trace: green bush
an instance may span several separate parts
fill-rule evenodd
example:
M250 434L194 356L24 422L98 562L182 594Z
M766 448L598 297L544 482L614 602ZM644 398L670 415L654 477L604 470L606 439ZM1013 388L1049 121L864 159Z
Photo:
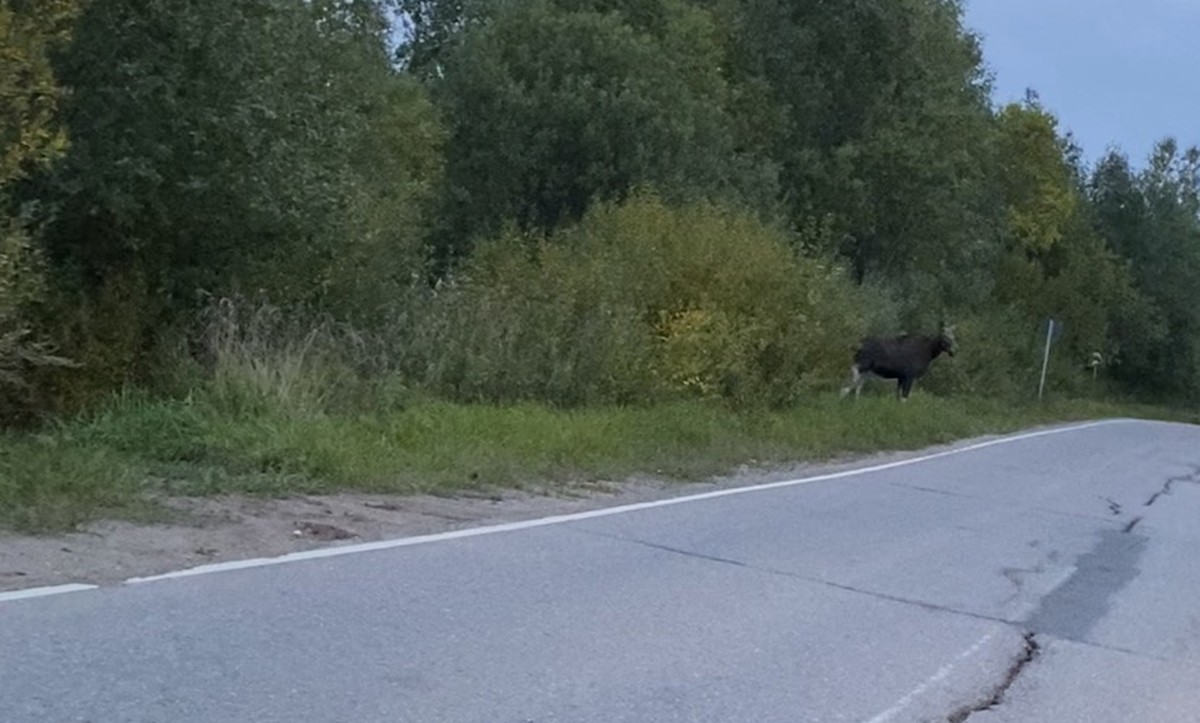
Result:
M55 353L55 348L40 336L36 327L34 310L45 298L44 275L40 252L19 218L6 219L0 210L0 426L24 420L38 412L39 400L35 388L35 380L39 371L72 366L67 359ZM0 196L0 208L4 201Z
M456 399L500 401L534 399L560 404L633 401L677 395L721 397L740 404L787 403L805 388L833 386L845 371L847 348L862 332L861 305L854 288L832 264L794 253L786 235L747 214L704 203L675 208L645 193L621 204L599 204L580 223L549 238L530 239L511 232L480 246L455 283L442 290L424 317L411 323L436 331L421 338L426 354L414 366L434 390Z
M599 295L593 285L565 256L544 246L531 256L517 236L508 236L482 247L460 280L443 286L430 298L416 300L400 323L393 324L387 335L399 367L407 378L441 396L464 401L544 400L556 404L575 405L608 401L627 402L658 395L661 391L652 374L653 336L631 301Z
M60 414L73 414L99 403L124 386L142 381L149 362L145 349L155 330L159 309L145 280L139 273L113 273L104 280L96 294L92 296L67 288L56 278L49 291L44 324L65 355L78 363L68 368L55 369L39 375L37 382L46 407Z
M938 394L968 394L974 396L1007 398L1026 397L1035 392L1041 360L1037 324L1026 314L1015 308L991 307L959 319L955 325L956 356L952 358L943 357L934 362L926 379L920 383L923 388Z

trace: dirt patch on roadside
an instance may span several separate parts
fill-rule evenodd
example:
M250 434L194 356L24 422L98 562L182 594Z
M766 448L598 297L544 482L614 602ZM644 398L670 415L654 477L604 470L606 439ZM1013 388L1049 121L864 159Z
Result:
M110 520L96 522L77 532L50 536L0 535L0 591L70 583L116 584L131 577L151 575L210 563L279 555L320 547L406 537L563 514L663 497L715 486L650 481L631 481L618 484L571 484L550 493L503 490L484 493L464 493L453 497L350 494L264 499L235 496L204 498L171 498L164 503L178 514L178 521L146 525Z
M68 583L117 584L131 577L146 576L218 562L276 556L308 549L422 535L472 527L532 519L821 474L894 461L930 452L926 450L843 459L821 464L801 464L763 469L748 467L730 475L698 483L684 483L645 478L614 482L570 483L523 491L464 492L452 497L348 494L270 499L240 497L172 498L165 503L178 513L178 522L144 525L118 521L100 521L71 534L50 536L0 535L0 592ZM942 450L973 443L979 439L959 442Z

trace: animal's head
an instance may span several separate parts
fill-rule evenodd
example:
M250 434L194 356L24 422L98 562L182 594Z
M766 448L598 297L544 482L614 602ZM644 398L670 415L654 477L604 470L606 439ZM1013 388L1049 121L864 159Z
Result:
M938 351L946 353L951 357L955 356L957 349L957 344L954 333L954 325L947 326L943 320L939 325Z

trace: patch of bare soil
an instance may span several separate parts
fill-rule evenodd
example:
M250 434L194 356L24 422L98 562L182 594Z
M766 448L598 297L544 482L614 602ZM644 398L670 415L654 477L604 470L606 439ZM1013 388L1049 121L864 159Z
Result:
M158 574L216 562L275 556L320 547L399 538L571 513L709 491L797 478L906 458L918 452L885 454L818 465L797 465L767 469L747 467L731 475L699 483L680 483L647 478L622 481L562 484L524 491L464 492L452 497L349 494L270 499L240 497L172 498L165 503L179 513L173 523L144 525L120 521L100 521L72 534L49 536L29 536L0 533L0 591L73 583L116 584L130 578Z
M216 562L274 556L331 545L364 542L429 534L464 528L557 515L654 498L680 492L694 486L645 481L616 484L574 484L552 494L503 490L486 493L463 493L453 497L346 494L269 499L234 496L206 498L172 498L164 502L177 513L173 522L147 525L108 520L92 524L77 532L51 536L0 535L0 591L70 583L114 584L132 577L151 575Z

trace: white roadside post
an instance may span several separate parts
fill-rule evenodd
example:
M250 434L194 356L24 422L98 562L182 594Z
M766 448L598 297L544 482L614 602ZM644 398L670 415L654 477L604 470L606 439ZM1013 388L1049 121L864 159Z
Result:
M1045 383L1046 379L1053 333L1055 329L1055 321L1051 316L1048 320L1046 341L1038 395L1039 401L1043 399Z

